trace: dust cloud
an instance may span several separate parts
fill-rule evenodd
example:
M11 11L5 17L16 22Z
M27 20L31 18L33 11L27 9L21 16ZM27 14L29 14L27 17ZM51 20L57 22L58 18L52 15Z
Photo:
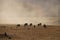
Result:
M51 23L51 25L54 24L58 24L58 12L59 0L0 0L0 24L17 24L18 23L22 24L27 23L31 23L36 24L41 22L41 23L50 25Z

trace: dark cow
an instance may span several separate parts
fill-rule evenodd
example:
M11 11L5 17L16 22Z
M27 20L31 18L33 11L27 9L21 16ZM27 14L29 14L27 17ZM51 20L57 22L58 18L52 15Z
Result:
M20 27L22 25L18 24L16 25L17 27L16 28Z
M20 25L21 24L17 24L18 28Z
M4 36L5 36L9 38L10 40L11 38L5 31Z
M8 37L6 36L8 36L6 32L5 31L4 36Z
M11 39L11 37L7 37L10 39Z
M11 37L5 32L4 34L0 34L0 38L3 37L8 37L6 38L11 39Z
M24 26L28 26L28 23L25 23Z
M41 26L42 24L43 23L39 23L38 26Z
M45 29L47 27L45 23L43 26Z
M36 27L34 24L34 29Z
M31 22L29 26L32 26L33 24Z

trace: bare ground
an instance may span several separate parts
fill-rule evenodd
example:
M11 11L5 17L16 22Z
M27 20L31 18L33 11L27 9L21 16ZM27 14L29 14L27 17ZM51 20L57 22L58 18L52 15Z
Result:
M24 27L23 25L19 27L18 27L15 25L0 25L0 34L4 34L2 33L7 32L8 35L11 36L12 39L8 39L7 37L2 38L1 36L0 40L60 40L60 26L48 26L45 28L42 26L36 26L35 28L32 26L28 26Z

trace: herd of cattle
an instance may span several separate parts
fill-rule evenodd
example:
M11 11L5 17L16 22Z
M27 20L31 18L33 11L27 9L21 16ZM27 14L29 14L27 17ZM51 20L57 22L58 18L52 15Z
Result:
M35 26L34 27L34 29L36 25L34 25L31 23L28 25L28 23L25 23L24 26ZM45 28L48 26L46 24L42 25L42 23L38 23L40 24L37 24L37 26L43 26ZM22 25L18 24L17 24L18 27Z
M5 32L4 34L0 34L1 37L1 35L6 37L10 39L12 38ZM31 23L28 25L28 23L25 23L24 26L32 26L33 26L35 29L36 25L34 25ZM42 23L38 23L40 24L37 24L37 26L43 26L45 28L48 26L46 24L42 25ZM22 25L18 24L15 26L19 27Z

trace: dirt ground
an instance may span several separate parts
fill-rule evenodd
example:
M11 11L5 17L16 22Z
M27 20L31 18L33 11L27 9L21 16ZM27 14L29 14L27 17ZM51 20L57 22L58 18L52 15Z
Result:
M45 28L42 26L34 26L36 27L32 26L24 26L22 25L18 27L19 26L13 25L0 25L0 34L5 34L3 33L6 32L7 34L8 35L12 38L10 39L6 37L3 37L0 35L0 40L60 40L60 26L55 26L47 25L47 27Z

